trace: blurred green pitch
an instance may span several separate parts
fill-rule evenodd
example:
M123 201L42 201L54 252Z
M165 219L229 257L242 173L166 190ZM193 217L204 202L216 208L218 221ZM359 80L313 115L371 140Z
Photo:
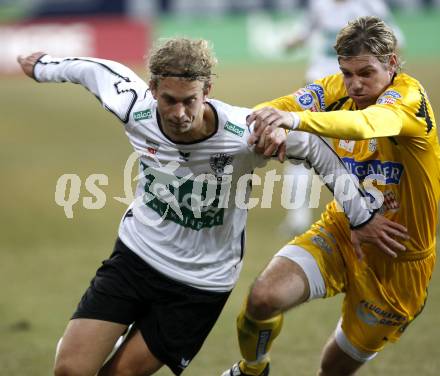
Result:
M0 93L0 158L1 162L0 253L0 376L44 376L51 373L55 345L78 301L101 261L110 254L117 232L118 224L125 207L112 198L123 195L123 168L131 150L121 125L111 114L103 110L93 96L82 88L69 84L38 84L22 77L0 78L2 89ZM192 376L218 375L239 357L235 331L235 318L249 285L271 256L287 239L278 236L277 227L284 214L280 206L280 184L274 197L272 209L253 209L248 224L245 264L240 280L218 322L198 356L184 374ZM287 314L283 332L275 344L273 354L273 376L306 376L314 374L318 366L320 350L333 329L339 316L340 296L328 301L312 302ZM438 315L440 308L440 277L435 272L426 309L408 329L400 343L388 346L380 356L361 371L360 375L437 375L440 364L438 345L440 334ZM236 105L248 106L290 92L302 83L302 68L285 65L232 66L220 65L212 96ZM73 207L74 219L68 219L54 200L55 185L58 178L65 173L78 174L83 183L79 202ZM430 74L438 65L438 61L422 63L408 63L405 70L414 75L426 86L439 120L440 96L440 78ZM92 173L107 174L110 185L101 187L108 198L105 207L99 210L85 210L82 206L82 198L90 195L84 188L84 180ZM165 367L158 375L172 375ZM258 197L259 192L256 188L252 197Z

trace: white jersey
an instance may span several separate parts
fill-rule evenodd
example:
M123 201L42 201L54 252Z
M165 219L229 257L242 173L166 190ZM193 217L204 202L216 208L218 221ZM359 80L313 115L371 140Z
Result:
M339 67L335 52L333 47L336 41L336 37L340 30L351 20L364 16L376 16L386 21L389 17L389 12L386 3L382 0L310 0L308 15L302 26L302 36L310 40L310 62L309 67L306 73L306 81L311 82L329 75L334 74L339 72Z
M251 130L246 126L246 116L253 110L232 106L210 98L207 103L216 115L216 132L205 139L190 143L177 143L170 140L163 132L157 110L157 104L145 82L127 67L112 61L88 58L73 58L57 59L47 55L42 57L35 67L34 74L37 81L51 82L70 82L82 84L99 99L105 108L117 116L124 124L130 142L139 155L139 177L134 200L121 221L119 229L119 237L129 248L155 269L171 278L200 289L215 291L229 291L236 283L242 264L244 250L247 209L245 205L251 189L250 176L255 167L263 165L266 160L254 153L246 142ZM347 174L345 167L329 146L317 136L302 132L290 132L287 141L288 158L312 164L321 175L337 174ZM372 217L372 212L362 207L359 193L355 198L342 203L352 226L362 225ZM332 190L336 187L332 181L326 185Z

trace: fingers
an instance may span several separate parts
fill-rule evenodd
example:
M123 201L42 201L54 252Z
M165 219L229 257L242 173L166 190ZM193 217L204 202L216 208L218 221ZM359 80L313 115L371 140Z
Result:
M397 256L397 253L391 249L388 245L384 243L379 240L378 239L377 246L379 249L379 250L388 255L394 258L398 257ZM395 242L398 244L400 243Z
M406 251L406 247L401 243L391 237L386 233L384 233L381 239L383 244L385 244L389 249L402 252Z
M364 258L364 254L361 247L359 243L355 243L353 244L355 252L358 260L362 260Z
M409 240L410 237L409 236L407 232L408 231L403 231L396 229L392 227L384 227L384 232L389 236L390 236L402 239L403 240Z
M259 139L261 136L266 126L262 121L262 116L264 116L265 112L264 113L265 108L263 108L263 109L255 111L248 116L247 119L247 125L249 126L253 125L253 131L251 136L248 141L249 145L255 144Z
M400 224L387 219L386 226L387 224L387 231L391 233L394 236L407 240L410 238L406 227Z
M284 162L286 158L286 144L284 143L282 143L278 150L278 159L281 163L285 163Z
M292 114L288 112L281 111L270 107L264 107L264 108L257 110L250 114L247 118L247 126L253 126L253 132L251 136L248 140L248 143L251 145L255 144L264 132L266 128L271 127L273 130L279 127L291 129L293 122Z
M272 128L267 128L263 133L262 137L258 143L259 148L264 142L264 156L269 157L273 156L276 152L280 153L281 150L281 157L278 153L278 158L282 162L284 161L286 149L285 147L286 135L285 131L281 129L272 130ZM282 149L281 146L285 146Z
M255 146L255 152L259 154L264 154L266 146L267 139L269 135L270 132L265 131L260 135L256 141Z

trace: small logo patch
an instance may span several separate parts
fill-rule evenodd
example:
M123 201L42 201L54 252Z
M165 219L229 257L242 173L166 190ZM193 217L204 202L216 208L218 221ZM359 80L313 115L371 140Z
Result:
M150 119L152 118L152 114L151 109L146 109L146 110L135 112L134 112L133 116L135 121L137 121L145 119Z
M153 141L146 138L146 146L147 150L150 154L155 155L157 152L159 148L159 144Z
M323 87L317 84L310 84L305 86L305 88L313 91L315 94L319 102L320 109L321 111L325 111L326 107L325 102L325 98L324 91Z
M212 155L210 159L210 165L214 172L216 176L221 175L223 175L226 166L231 165L233 160L233 156L223 153L217 153L213 155Z
M353 152L355 144L355 141L353 140L340 140L339 143L339 148L343 149L351 153Z
M400 92L399 94L397 91L391 90L387 90L389 91L386 91L381 95L386 96L390 96L397 99L401 98Z
M227 121L224 127L225 129L226 130L240 137L242 137L244 133L244 129L228 121Z
M401 98L401 94L396 91L392 90L387 90L379 97L376 103L379 104L394 104L397 100Z
M326 252L326 253L331 254L332 252L332 247L327 243L326 239L319 235L314 235L312 238L312 242L317 246Z
M190 359L186 359L183 357L182 356L181 361L179 367L182 369L184 369L189 365L190 361Z
M294 93L294 96L296 101L301 107L302 108L306 110L312 108L314 104L314 100L313 96L310 92L309 90L304 89L300 89Z
M375 152L377 149L377 139L375 138L371 139L370 138L368 145L368 150L371 152Z

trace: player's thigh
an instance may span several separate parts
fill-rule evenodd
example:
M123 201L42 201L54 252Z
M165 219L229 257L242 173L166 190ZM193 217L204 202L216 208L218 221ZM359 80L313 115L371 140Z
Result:
M297 263L301 268L306 276L310 290L308 300L333 296L346 290L347 280L347 271L346 264L343 259L341 250L348 247L352 249L351 243L336 229L335 225L330 224L322 221L318 221L305 233L296 237L280 250L276 255L288 258Z
M152 354L142 335L138 329L133 329L129 334L119 349L109 362L102 368L98 374L98 376L115 376L119 375L130 376L147 376L153 374L163 366L163 363Z
M155 292L154 305L135 321L150 352L177 375L183 372L197 354L218 318L231 292L217 292L202 290L186 285L155 272L154 276Z
M117 340L128 326L122 324L99 320L91 319L73 319L68 324L58 350L55 361L55 375L69 375L94 376L99 369L112 349Z

